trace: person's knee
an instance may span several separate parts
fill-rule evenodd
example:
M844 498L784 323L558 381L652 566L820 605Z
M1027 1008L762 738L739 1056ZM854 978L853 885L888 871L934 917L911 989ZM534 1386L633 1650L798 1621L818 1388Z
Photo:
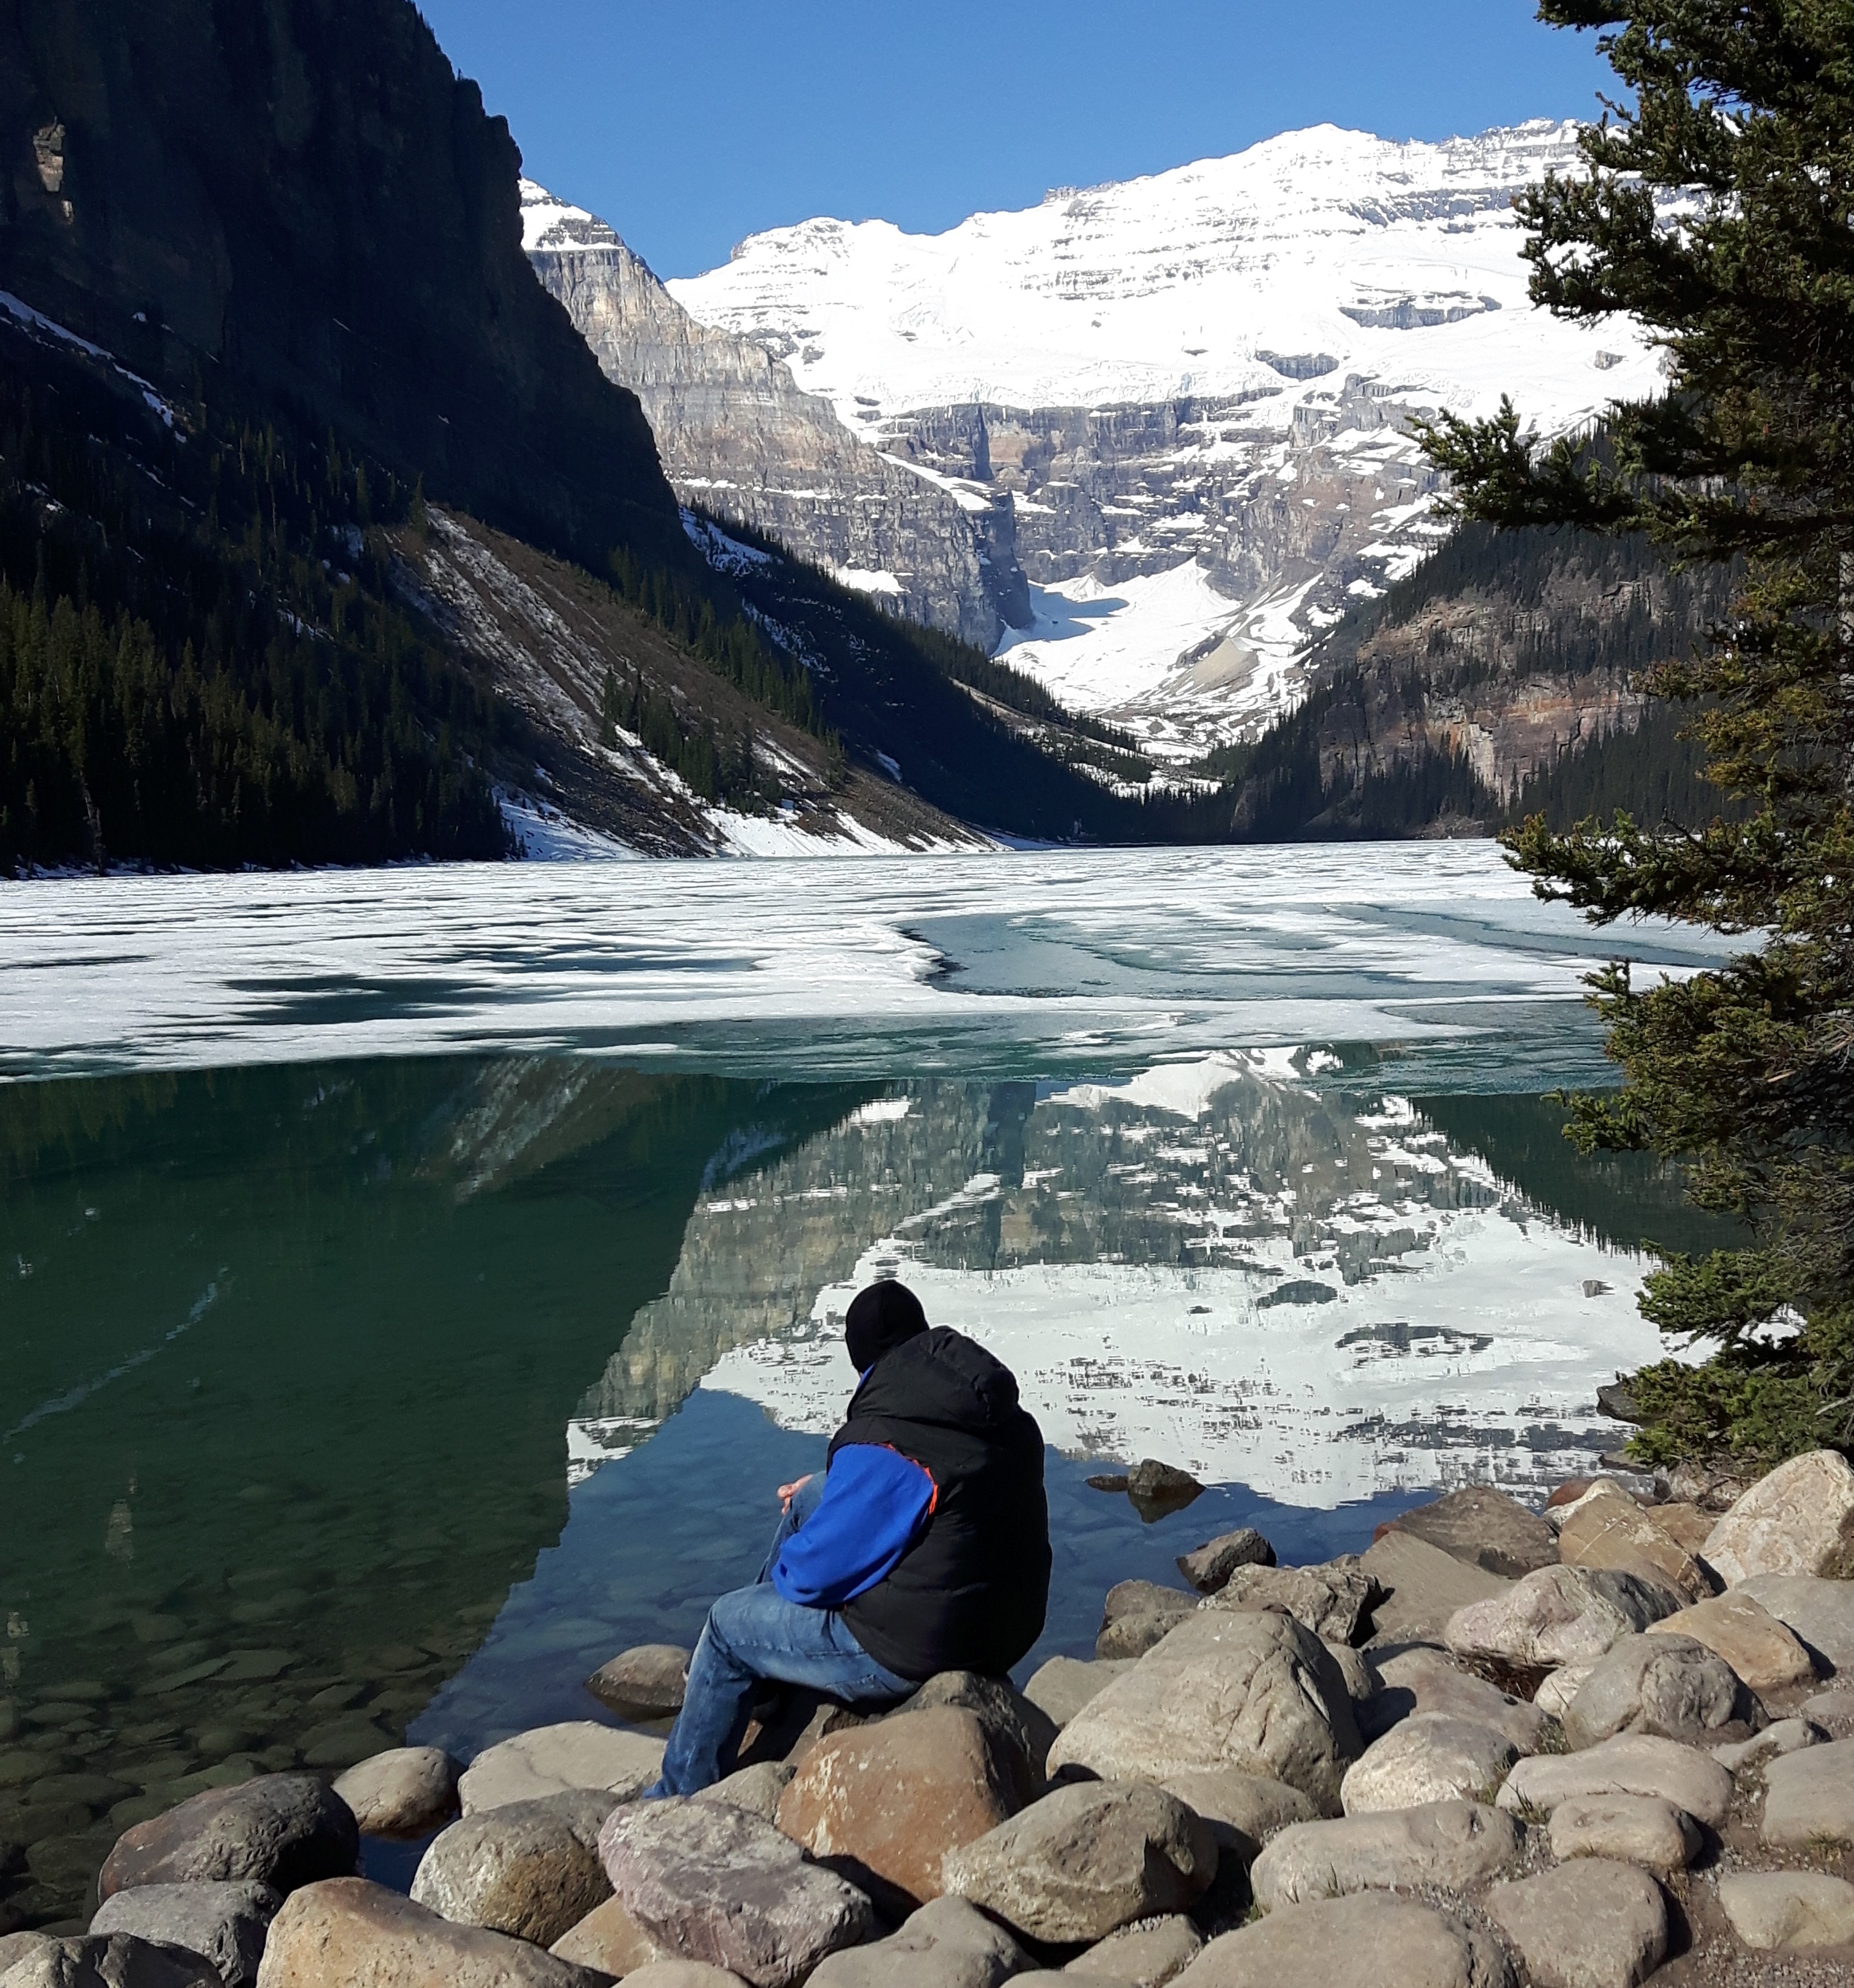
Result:
M756 1590L751 1587L733 1590L720 1596L711 1606L703 1632L703 1639L711 1644L718 1656L730 1662L739 1662L738 1648L743 1642L750 1641L750 1625Z

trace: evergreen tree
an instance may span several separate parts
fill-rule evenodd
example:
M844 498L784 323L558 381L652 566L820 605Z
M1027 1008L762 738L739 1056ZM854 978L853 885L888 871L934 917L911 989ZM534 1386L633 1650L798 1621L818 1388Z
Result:
M1666 392L1610 410L1609 448L1539 441L1507 402L1491 421L1440 420L1425 437L1460 514L1499 525L1565 524L1613 534L1640 531L1688 563L1744 566L1731 613L1697 654L1649 671L1647 688L1687 705L1712 780L1741 806L1690 833L1621 814L1556 834L1537 817L1507 838L1540 894L1584 908L1598 921L1659 914L1764 943L1683 983L1639 989L1620 965L1596 978L1595 996L1626 1084L1615 1095L1574 1099L1572 1134L1587 1148L1652 1148L1690 1161L1693 1199L1749 1226L1748 1246L1665 1260L1649 1281L1643 1310L1676 1341L1712 1349L1702 1368L1665 1361L1634 1377L1646 1458L1728 1450L1764 1464L1800 1449L1854 1442L1854 10L1846 0L1543 0L1541 20L1601 32L1600 48L1633 96L1582 137L1583 172L1551 178L1520 200L1535 302L1570 320L1630 316L1647 326L1663 353Z

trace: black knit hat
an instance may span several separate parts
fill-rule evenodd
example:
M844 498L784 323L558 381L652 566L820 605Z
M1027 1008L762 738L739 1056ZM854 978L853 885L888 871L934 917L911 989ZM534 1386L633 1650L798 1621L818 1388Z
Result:
M919 1299L903 1285L890 1279L868 1286L853 1300L847 1314L845 1334L847 1349L858 1372L866 1372L881 1355L928 1330L928 1323Z

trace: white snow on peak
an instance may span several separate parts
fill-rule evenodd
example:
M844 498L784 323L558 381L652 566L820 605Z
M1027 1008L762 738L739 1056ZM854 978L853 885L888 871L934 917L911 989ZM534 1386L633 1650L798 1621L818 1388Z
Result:
M977 215L939 236L910 235L889 222L815 219L749 237L724 267L668 286L697 319L765 342L790 365L801 387L830 396L849 424L870 432L885 414L974 400L1020 407L1100 406L1186 396L1259 395L1284 429L1311 380L1352 372L1394 384L1404 397L1484 412L1504 389L1548 427L1565 427L1654 383L1653 360L1644 340L1620 327L1568 325L1531 307L1513 197L1550 171L1576 171L1575 123L1541 120L1441 143L1395 142L1328 125L1277 136L1236 154L1113 185L1053 193L1030 210Z
M619 245L621 239L607 224L587 210L563 201L536 181L523 178L519 181L525 252L531 255L541 251Z

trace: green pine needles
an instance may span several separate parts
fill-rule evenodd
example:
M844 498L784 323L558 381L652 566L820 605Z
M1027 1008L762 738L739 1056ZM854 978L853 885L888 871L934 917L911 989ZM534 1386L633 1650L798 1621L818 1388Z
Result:
M1504 526L1562 524L1611 535L1643 532L1682 563L1741 573L1729 612L1695 654L1646 671L1644 686L1680 707L1727 807L1707 826L1689 830L1619 813L1558 834L1536 816L1504 838L1541 895L1581 906L1598 922L1653 914L1763 941L1717 971L1643 988L1619 965L1597 977L1592 993L1626 1082L1617 1094L1573 1098L1570 1134L1584 1148L1650 1148L1688 1162L1693 1200L1746 1224L1748 1244L1697 1258L1664 1255L1643 1308L1675 1344L1710 1354L1702 1366L1668 1360L1633 1377L1646 1460L1728 1452L1760 1466L1803 1449L1854 1444L1854 7L1845 0L1544 0L1541 20L1601 32L1601 49L1632 96L1583 137L1584 173L1549 180L1520 200L1536 303L1586 323L1619 314L1645 324L1662 351L1666 392L1609 411L1606 441L1541 444L1509 403L1489 421L1443 417L1424 435L1430 458L1452 478L1456 514Z

